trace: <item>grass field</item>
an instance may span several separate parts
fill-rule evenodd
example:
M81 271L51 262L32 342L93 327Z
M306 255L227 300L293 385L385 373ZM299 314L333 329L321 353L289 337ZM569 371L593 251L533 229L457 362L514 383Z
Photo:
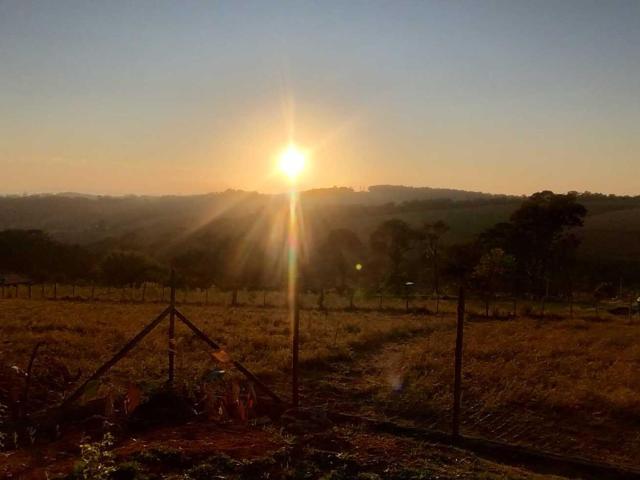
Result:
M463 383L463 432L559 453L640 467L640 322L623 317L594 317L591 311L578 311L574 320L554 315L552 319L522 317L506 320L470 316L465 328ZM302 401L412 425L449 430L455 332L454 306L445 304L441 315L416 315L391 312L303 310L301 322ZM159 304L145 304L8 299L0 301L0 359L4 365L26 366L35 343L43 341L42 358L56 358L73 373L89 374L163 309ZM288 394L289 332L286 310L275 308L183 305L180 309L232 355L287 398ZM167 373L167 327L164 323L108 374L101 389L123 390L130 381L141 385L147 390L163 382ZM185 328L177 328L177 381L191 384L215 366L204 345ZM34 374L43 367L36 358Z

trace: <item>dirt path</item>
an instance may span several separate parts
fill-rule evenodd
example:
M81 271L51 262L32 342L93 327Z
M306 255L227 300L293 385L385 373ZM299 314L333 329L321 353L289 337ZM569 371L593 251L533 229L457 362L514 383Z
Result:
M388 417L390 412L380 412L380 402L375 400L375 396L382 391L400 393L403 386L404 369L402 363L403 351L419 343L432 332L426 329L412 337L389 341L374 349L356 350L349 361L342 361L333 363L330 369L319 372L312 372L303 383L303 395L306 401L313 405L323 404L337 411L368 416L375 418Z

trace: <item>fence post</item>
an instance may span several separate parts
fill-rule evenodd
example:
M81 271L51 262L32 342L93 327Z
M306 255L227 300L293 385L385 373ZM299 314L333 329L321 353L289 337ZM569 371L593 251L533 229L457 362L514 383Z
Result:
M169 345L168 360L169 364L168 373L168 383L170 388L172 388L174 383L175 365L175 300L176 294L175 273L173 269L171 272L170 285L170 306L169 329Z
M460 414L461 400L462 366L463 340L463 333L465 309L464 287L461 286L459 290L457 312L457 331L456 336L455 359L454 399L453 406L452 431L454 439L459 438Z
M295 278L292 285L293 290L290 294L292 321L292 403L294 407L299 407L299 322L299 296L298 292L299 288L298 282L299 278Z

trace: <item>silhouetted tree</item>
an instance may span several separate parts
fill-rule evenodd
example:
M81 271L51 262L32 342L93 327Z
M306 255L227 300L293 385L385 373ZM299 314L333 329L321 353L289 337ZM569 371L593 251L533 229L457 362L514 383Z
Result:
M370 237L370 242L371 248L378 260L376 267L383 272L384 279L384 283L393 288L397 289L401 287L407 279L407 269L404 263L408 253L414 246L415 241L419 238L417 232L412 229L406 222L398 219L390 219L379 225L373 232Z
M468 283L470 279L475 267L478 263L482 255L482 251L476 243L467 243L463 244L458 244L448 247L443 267L443 273L455 283L464 285Z
M345 228L332 230L328 233L327 237L319 248L319 253L318 257L319 266L329 284L337 287L341 291L346 290L349 286L350 280L356 278L357 273L356 266L362 259L364 248L362 243L358 237L353 231Z
M506 253L501 248L494 248L482 256L473 271L474 287L480 291L485 303L485 316L489 317L490 304L494 297L497 289L508 279L510 271L514 268L514 258Z
M440 292L440 266L442 253L441 250L441 239L449 231L449 226L442 221L437 221L432 223L427 222L423 224L420 234L423 241L423 255L425 263L429 266L432 272L433 291L439 298Z
M577 202L575 195L561 195L548 191L543 191L533 195L512 215L511 220L515 228L515 235L513 239L515 250L514 254L521 257L524 263L524 267L531 280L541 286L540 282L549 278L553 257L557 248L561 246L566 247L566 237L571 234L571 228L583 226L583 220L587 212L586 208ZM578 242L573 242L573 247L577 248Z
M220 260L215 251L200 249L191 249L177 255L172 259L171 264L175 270L183 285L191 288L206 289L210 288L215 282L221 267Z
M111 253L104 258L101 265L102 276L107 285L119 287L132 286L138 287L144 282L153 278L161 267L154 261L146 255L135 252L123 252L117 251Z
M572 230L583 225L583 220L587 212L585 207L579 204L575 194L555 194L549 191L542 191L531 196L513 213L509 222L500 223L480 235L478 243L483 250L488 251L493 248L500 248L515 257L515 276L513 284L517 287L525 278L532 288L540 293L544 292L547 282L553 273L552 269L562 269L565 265L559 261L570 258L569 249L575 250L579 244L578 238L573 234ZM562 256L557 252L562 251Z

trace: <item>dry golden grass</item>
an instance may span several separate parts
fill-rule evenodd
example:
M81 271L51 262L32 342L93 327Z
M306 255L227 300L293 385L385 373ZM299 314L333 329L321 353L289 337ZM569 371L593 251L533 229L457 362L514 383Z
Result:
M0 329L3 339L0 348L5 360L25 367L32 348L38 342L45 342L44 351L52 353L74 371L80 368L85 375L99 366L156 316L165 307L153 304L133 304L22 300L3 300L0 312ZM243 362L256 373L276 377L283 377L290 365L288 316L285 310L250 307L230 308L214 306L192 306L179 307L182 312L228 351L234 358ZM410 316L387 316L375 313L338 312L327 315L317 311L302 311L301 358L303 365L314 368L331 361L349 359L354 350L372 348L379 343L416 335L429 328L422 319ZM111 375L116 383L135 381L161 381L166 377L167 359L167 321L144 339L137 348L114 369ZM206 346L178 322L177 337L177 376L185 380L191 380L213 366Z
M463 431L577 455L637 465L640 452L640 322L609 316L597 321L589 310L583 310L583 318L546 320L524 317L510 320L472 319L465 326L463 401ZM326 314L312 309L301 312L301 355L303 371L303 392L309 401L324 401L365 413L392 416L402 420L448 428L452 391L455 320L451 306L445 302L441 316L355 311L336 311ZM163 309L163 305L9 299L0 301L0 356L3 361L25 366L35 342L45 341L45 350L63 361L73 371L80 369L87 376ZM290 360L287 311L275 308L181 305L180 309L233 356L286 395ZM160 385L167 375L167 324L163 324L107 375L106 382L118 389L130 382ZM177 380L191 383L214 365L205 346L182 325L178 330ZM480 305L471 305L470 310L481 310Z
M639 466L640 452L640 324L612 318L599 321L581 319L547 320L521 318L508 321L470 321L465 328L463 379L463 432L513 443L520 443L555 452ZM435 330L425 337L415 339L404 345L390 347L370 366L364 368L364 389L374 400L371 409L415 423L432 425L449 430L452 395L454 330Z

